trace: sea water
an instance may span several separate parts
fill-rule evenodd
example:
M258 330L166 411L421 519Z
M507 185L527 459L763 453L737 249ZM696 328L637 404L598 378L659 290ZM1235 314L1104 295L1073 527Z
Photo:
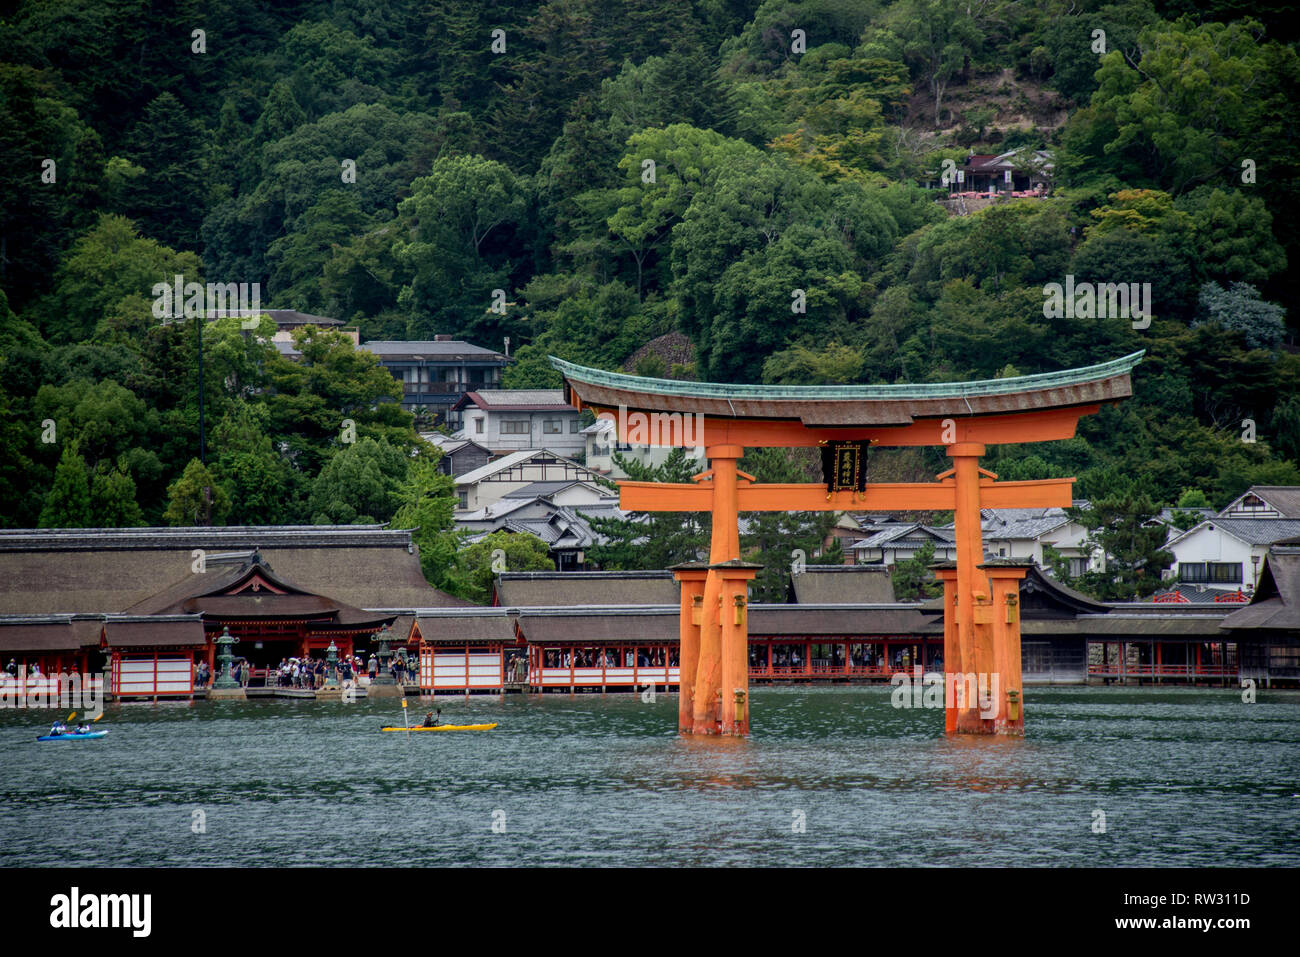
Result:
M110 735L95 742L37 743L51 717L43 712L0 710L0 866L425 865L1162 866L1296 866L1300 859L1300 693L1262 690L1251 705L1235 690L1116 688L1027 689L1025 739L945 737L942 711L892 708L887 686L753 688L751 738L687 738L676 734L676 695L609 694L441 697L435 703L449 723L499 722L492 732L380 734L381 724L403 724L399 700L218 702L110 704L101 723ZM434 704L411 699L413 723Z

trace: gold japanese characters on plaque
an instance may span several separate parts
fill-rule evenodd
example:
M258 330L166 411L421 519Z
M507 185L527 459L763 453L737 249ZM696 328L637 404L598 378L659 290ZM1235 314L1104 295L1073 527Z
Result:
M865 492L868 441L826 441L821 443L822 469L827 488L828 495L842 491Z

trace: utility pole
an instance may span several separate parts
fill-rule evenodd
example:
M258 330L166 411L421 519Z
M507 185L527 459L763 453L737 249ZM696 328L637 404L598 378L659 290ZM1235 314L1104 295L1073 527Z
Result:
M195 316L198 344L198 383L200 459L201 464L205 465L205 433L204 410L204 385L202 340L203 316Z

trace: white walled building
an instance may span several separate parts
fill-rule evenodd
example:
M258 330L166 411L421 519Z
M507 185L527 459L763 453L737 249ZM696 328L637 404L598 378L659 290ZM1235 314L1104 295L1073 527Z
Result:
M1015 509L983 509L981 520L985 554L994 558L1032 559L1042 568L1050 567L1043 554L1045 544L1055 548L1069 563L1068 574L1074 578L1089 570L1098 570L1104 567L1100 554L1090 554L1083 544L1088 531L1081 525L1069 519L1063 508L1046 507ZM1086 502L1075 502L1076 506L1085 506Z
M529 449L505 455L479 468L456 477L454 481L458 495L457 512L472 512L496 503L533 485L532 494L546 494L561 505L596 504L600 499L615 493L600 484L600 476L581 465L546 449Z
M534 449L547 449L569 457L584 454L587 441L582 433L581 414L565 401L562 390L501 390L482 389L468 392L457 401L449 414L449 422L459 437L475 442L498 453Z
M924 525L920 523L909 523L889 527L875 532L866 538L855 542L846 548L846 554L852 555L852 565L871 565L878 564L889 566L914 558L917 551L930 541L934 546L934 561L952 561L957 558L953 530Z
M1180 583L1239 588L1251 592L1257 583L1260 567L1272 544L1300 535L1300 519L1219 517L1204 521L1171 540L1166 547L1175 555L1175 562L1167 577Z
M656 467L662 464L672 452L673 448L624 443L617 442L615 423L608 419L599 419L581 430L585 443L585 464L592 470L616 479L628 478L627 474L613 461L614 452L648 467ZM704 450L701 446L687 450L688 455L697 462L698 471L703 471L707 466Z
M1253 486L1231 503L1219 513L1220 517L1229 518L1248 518L1275 519L1279 518L1300 519L1300 486Z

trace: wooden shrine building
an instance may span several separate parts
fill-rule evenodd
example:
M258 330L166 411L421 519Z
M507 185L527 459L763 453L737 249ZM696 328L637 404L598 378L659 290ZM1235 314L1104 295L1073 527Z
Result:
M52 529L0 531L0 668L12 661L26 673L112 674L112 693L122 697L192 696L195 665L204 660L215 669L215 640L226 629L240 641L233 652L254 668L274 666L286 657L321 656L332 641L341 656L369 647L374 635L397 618L387 606L454 607L471 604L438 591L425 582L410 532L370 526L211 528Z

